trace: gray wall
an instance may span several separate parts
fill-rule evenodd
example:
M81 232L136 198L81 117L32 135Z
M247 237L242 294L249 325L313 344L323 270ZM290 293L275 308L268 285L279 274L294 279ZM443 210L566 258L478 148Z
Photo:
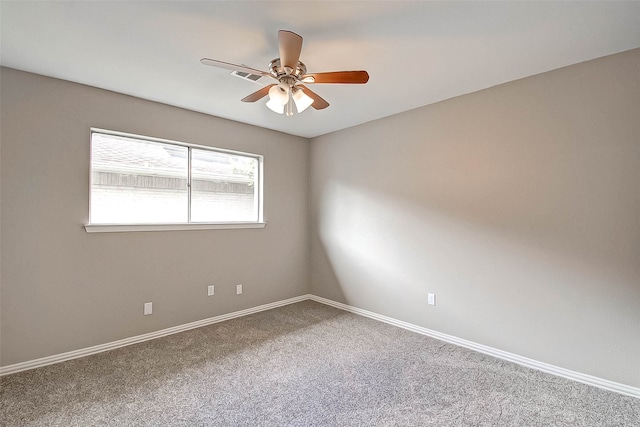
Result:
M308 140L73 83L3 68L1 76L1 197L1 344L1 364L7 365L108 342L308 293ZM267 225L265 229L180 231L87 234L82 225L88 221L89 145L90 126L261 154L265 162L265 218ZM142 316L143 302L154 301L154 315ZM216 296L206 298L207 284L216 284ZM244 283L244 294L235 296L235 284Z
M640 49L517 81L325 136L307 140L98 89L8 69L1 71L1 242L0 311L1 365L7 365L99 344L307 293L312 293L534 359L630 385L640 386L640 89ZM82 227L88 216L89 130L91 126L256 153L265 155L265 229L87 234ZM142 316L142 303L154 301L154 315ZM427 291L437 293L436 307L426 305ZM216 283L216 297L206 298L206 284ZM246 285L243 296L234 295L236 282Z
M313 139L311 150L311 293L449 334L569 369L640 387L640 50L635 50L549 72ZM437 306L427 306L427 292L437 294Z

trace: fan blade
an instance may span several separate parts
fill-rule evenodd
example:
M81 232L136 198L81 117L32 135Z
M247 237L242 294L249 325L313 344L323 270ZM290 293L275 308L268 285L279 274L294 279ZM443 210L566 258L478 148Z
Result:
M255 92L247 96L240 101L244 102L255 102L267 95L271 87L275 86L275 84L271 84L267 86L266 86Z
M335 72L313 73L303 75L300 79L307 83L316 83L314 84L323 83L346 84L363 84L368 82L369 76L366 71L360 70L362 71L339 71Z
M299 59L302 47L303 38L299 35L290 31L283 30L279 30L278 33L279 44L280 62L283 69L288 68L291 70L295 70Z
M319 110L327 108L330 104L320 96L303 85L298 85L296 86L303 90L305 94L314 100L313 104L310 105L314 108L314 109Z
M215 67L220 68L252 74L271 77L274 78L271 74L266 72L248 67L243 65L239 65L225 62L207 58L202 58L200 61L202 64Z

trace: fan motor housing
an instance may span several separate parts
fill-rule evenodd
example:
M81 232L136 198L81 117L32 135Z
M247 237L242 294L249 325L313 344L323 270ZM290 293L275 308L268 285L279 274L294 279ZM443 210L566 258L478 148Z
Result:
M292 78L296 81L300 80L301 76L305 75L307 71L306 65L300 61L297 62L296 68L287 74L281 64L280 58L276 58L270 62L269 67L270 72L277 80L282 81L282 79L287 77Z

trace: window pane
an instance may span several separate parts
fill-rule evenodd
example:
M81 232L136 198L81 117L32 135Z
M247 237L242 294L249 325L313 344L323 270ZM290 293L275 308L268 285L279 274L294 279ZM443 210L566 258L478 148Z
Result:
M92 136L92 156L91 161L92 173L91 196L91 224L117 223L186 223L188 219L188 190L187 186L188 168L188 148L184 147L94 132Z
M258 160L254 157L204 150L192 148L191 222L217 222L258 221L258 200L256 186L256 177L258 173Z

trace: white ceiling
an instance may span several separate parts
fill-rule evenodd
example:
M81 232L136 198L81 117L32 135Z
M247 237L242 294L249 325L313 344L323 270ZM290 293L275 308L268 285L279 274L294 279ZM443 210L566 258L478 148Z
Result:
M618 52L640 47L640 2L428 2L424 1L350 2L240 2L144 1L134 2L11 2L1 1L1 65L78 82L300 136L313 137L534 74ZM239 100L260 87L230 75L229 71L201 65L198 59L207 57L266 70L269 62L278 56L277 32L286 28L305 37L301 58L311 72L366 69L371 76L367 85L313 85L313 89L332 105L321 112L311 109L293 117L279 116L266 108L265 99L250 105Z

